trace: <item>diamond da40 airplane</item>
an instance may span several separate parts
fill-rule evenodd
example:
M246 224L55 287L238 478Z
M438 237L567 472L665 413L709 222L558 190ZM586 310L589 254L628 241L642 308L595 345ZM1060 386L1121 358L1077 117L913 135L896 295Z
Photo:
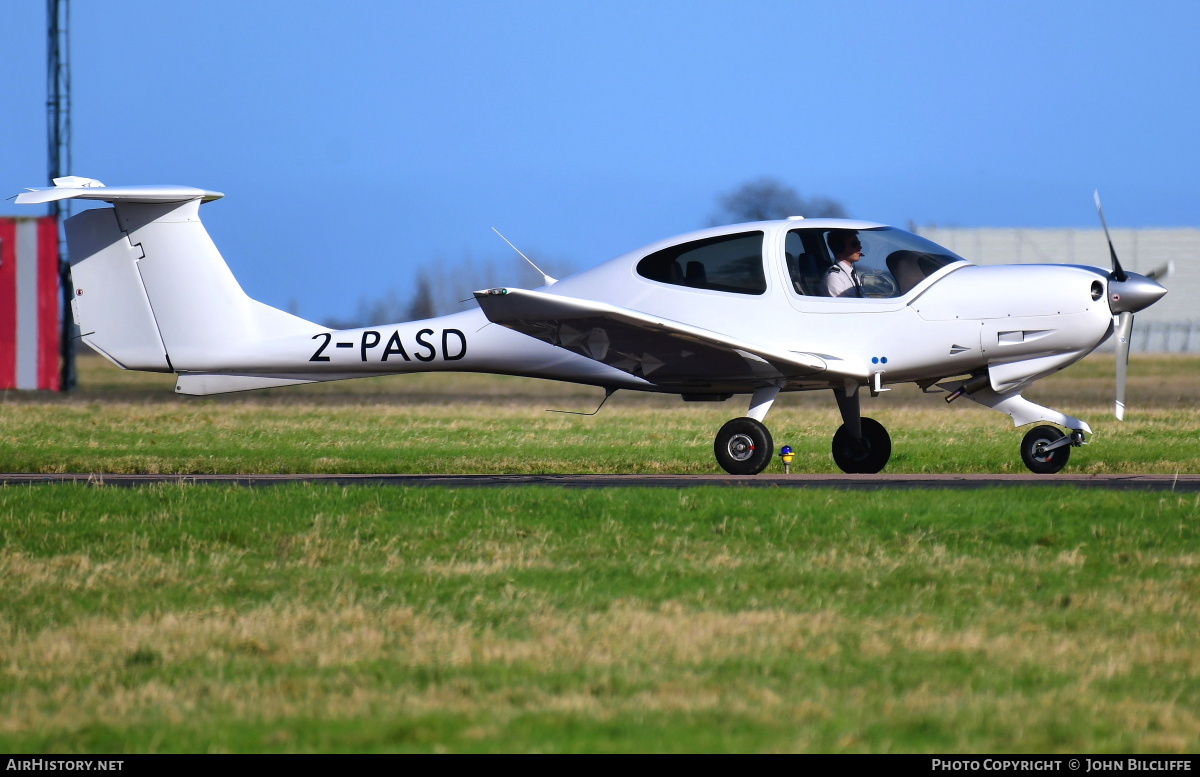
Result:
M720 428L713 447L720 466L733 475L758 474L771 462L774 442L763 421L780 392L831 390L844 421L832 438L832 458L845 473L876 473L887 465L892 445L885 427L859 412L862 391L876 395L899 383L914 383L927 392L945 391L949 402L962 396L1010 416L1017 426L1039 423L1021 441L1021 458L1034 473L1057 473L1092 431L1086 422L1024 399L1021 392L1035 381L1074 363L1117 334L1117 418L1123 417L1126 367L1133 316L1167 292L1154 278L1123 271L1110 241L1111 269L1060 265L975 266L934 243L898 228L858 220L790 219L711 228L655 243L537 289L497 288L474 292L480 308L425 320L337 332L255 301L243 292L199 219L200 205L223 195L185 186L106 186L92 179L70 177L17 195L18 204L73 199L108 201L114 207L84 210L65 222L74 287L73 312L84 342L121 368L178 374L177 393L202 395L393 373L451 371L499 373L595 385L609 393L623 389L679 394L686 401L717 401L748 394L748 411ZM826 279L836 255L830 244L857 236L862 248L851 297L827 297Z

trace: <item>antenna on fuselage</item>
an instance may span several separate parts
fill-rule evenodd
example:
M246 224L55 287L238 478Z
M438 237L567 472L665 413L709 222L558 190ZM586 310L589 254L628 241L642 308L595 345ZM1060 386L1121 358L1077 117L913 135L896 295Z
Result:
M547 286L552 285L558 281L544 272L527 256L522 252L498 230L492 226L493 231L534 268L537 272L543 276L544 281Z
M619 389L610 387L605 387L605 395L596 409L589 413L585 412L548 409L545 411L566 414L572 414L586 416L593 416L599 413L609 397Z

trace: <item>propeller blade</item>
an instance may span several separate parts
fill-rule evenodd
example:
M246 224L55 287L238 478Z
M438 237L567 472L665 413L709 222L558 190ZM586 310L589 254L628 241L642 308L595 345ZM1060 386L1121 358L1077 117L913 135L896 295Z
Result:
M1109 248L1113 269L1111 277L1120 282L1124 282L1127 278L1125 273L1120 264L1112 242L1108 227L1102 209L1101 202L1098 190L1094 190L1094 199L1101 222L1105 233Z
M1125 411L1126 385L1131 336L1134 317L1133 313L1127 311L1119 314L1116 330L1116 386L1115 417L1123 422Z
M1172 260L1146 273L1146 277L1155 280L1166 277L1174 272L1174 262Z

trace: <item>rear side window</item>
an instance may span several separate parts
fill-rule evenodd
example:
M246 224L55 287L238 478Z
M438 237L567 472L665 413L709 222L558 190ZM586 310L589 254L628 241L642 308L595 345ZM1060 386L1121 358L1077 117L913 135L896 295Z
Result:
M704 239L670 247L646 256L637 264L637 273L643 277L659 282L695 288L746 294L763 294L766 290L762 251L764 232L755 231Z

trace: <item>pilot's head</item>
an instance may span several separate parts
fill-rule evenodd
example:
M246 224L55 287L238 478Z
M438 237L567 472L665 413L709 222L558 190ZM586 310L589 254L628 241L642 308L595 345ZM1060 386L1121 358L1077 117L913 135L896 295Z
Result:
M836 229L829 232L827 241L836 261L856 262L863 257L862 246L856 230L842 229Z

